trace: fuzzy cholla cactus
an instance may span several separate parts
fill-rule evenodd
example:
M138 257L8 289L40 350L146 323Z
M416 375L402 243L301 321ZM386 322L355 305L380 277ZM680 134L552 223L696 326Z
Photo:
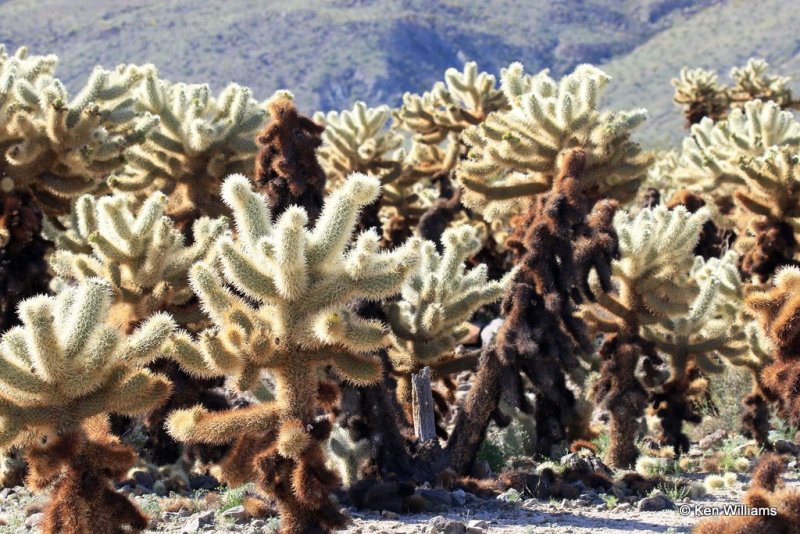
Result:
M482 245L474 228L469 225L446 230L443 235L444 251L439 255L433 242L427 241L423 244L419 268L403 283L401 299L387 306L387 316L392 332L392 344L389 350L389 355L399 376L397 392L400 402L410 409L411 403L411 376L427 366L431 368L434 379L447 379L448 374L473 367L476 362L468 358L455 358L454 348L468 332L466 321L483 305L499 300L515 271L508 272L502 280L492 281L487 280L487 268L483 263L466 271L463 263L479 251Z
M784 109L797 106L799 102L792 98L792 93L789 87L790 77L768 74L769 64L763 59L750 58L744 67L733 67L729 74L736 84L730 90L733 103L757 99L772 101Z
M137 210L129 198L120 195L108 196L97 199L89 195L79 198L75 205L67 232L58 232L49 227L50 237L57 245L57 251L51 256L50 263L55 273L64 280L83 280L93 277L106 278L116 295L111 312L111 322L128 332L140 321L155 311L171 311L182 325L200 319L198 312L186 306L193 294L186 278L191 265L210 256L213 251L213 243L227 227L225 219L200 218L193 224L193 244L185 245L183 235L175 229L170 218L163 215L168 200L163 193L154 193Z
M683 67L678 78L673 78L671 82L675 89L673 99L675 103L683 106L687 128L708 116L711 120L718 120L723 117L728 110L729 100L725 91L725 87L719 84L717 74L703 69L691 69Z
M691 302L697 293L697 288L688 275L694 260L693 250L703 224L708 218L708 211L703 208L691 214L682 205L670 210L666 206L660 205L652 208L642 209L634 218L624 211L615 214L614 225L619 237L619 258L612 263L612 276L619 281L619 301L601 289L595 276L590 277L590 286L600 305L618 321L635 325L646 324L663 317L687 312ZM588 310L587 315L604 331L616 331L614 324Z
M732 108L739 108L753 100L771 101L784 109L797 107L800 102L792 98L791 90L788 85L792 78L768 74L769 64L762 59L751 58L744 67L735 67L731 69L730 76L734 82L733 86L720 84L716 73L703 69L691 69L684 67L680 73L680 77L672 80L672 84L675 88L674 102L683 106L687 129L707 117L711 120L718 121L725 119Z
M464 131L463 139L470 148L467 158L458 163L456 174L464 190L463 202L466 206L479 212L488 220L510 213L521 213L530 202L532 196L549 189L567 153L574 148L582 148L587 156L585 180L595 185L595 195L610 195L622 200L631 198L651 159L630 138L631 131L647 118L644 109L625 112L599 111L598 98L611 78L598 69L589 65L581 65L571 74L558 81L551 79L546 70L534 76L525 75L521 64L515 63L502 71L502 87L512 109L492 113L480 124Z
M385 127L391 117L391 110L386 106L370 108L360 101L355 103L352 110L347 110L340 112L332 111L326 114L319 112L314 115L314 120L325 127L323 134L323 144L317 152L321 163L332 185L339 185L352 173L364 173L380 177L382 183L386 184L398 177L402 169L403 152L402 147L404 140L402 135Z
M800 235L800 147L781 146L768 148L762 156L740 161L744 186L734 191L734 199L742 209L741 226L741 236L735 245L744 255L742 266L744 272L760 277L762 281L770 277L780 266L798 264L794 259Z
M721 258L711 258L706 261L697 256L689 277L698 284L699 289L686 314L672 314L662 317L656 325L643 325L643 337L654 342L659 353L667 356L670 370L669 379L651 390L651 402L662 425L661 443L673 446L678 453L689 451L689 440L682 430L683 422L700 423L702 416L696 409L697 402L701 400L707 389L707 375L719 373L725 370L722 360L737 361L749 349L740 314L743 305L742 284L737 268L737 253L730 251Z
M101 181L121 164L130 147L144 142L146 136L158 123L158 118L146 112L134 109L133 94L144 78L154 70L152 66L119 65L113 72L96 68L81 91L71 99L60 81L50 76L38 76L33 80L12 75L19 70L11 69L5 82L13 86L14 106L0 134L8 140L0 166L1 187L4 192L14 190L30 190L42 208L49 213L63 213L69 208L69 200L97 188Z
M95 190L110 172L122 163L125 154L132 145L143 142L148 131L156 125L158 118L133 110L133 95L135 88L152 68L120 65L113 72L95 68L86 86L71 99L62 83L52 76L57 60L55 56L29 56L23 47L11 56L0 50L0 331L15 323L14 310L19 300L46 289L49 278L44 258L48 245L40 236L42 212L52 215L67 213L71 200L84 193Z
M160 125L149 137L149 142L128 153L126 167L111 178L108 182L115 191L132 193L141 200L157 189L169 194L167 213L181 223L193 221L199 213L214 216L224 213L224 207L218 200L219 187L224 177L233 172L252 172L256 148L254 138L266 119L266 110L252 98L250 89L231 83L216 97L212 96L208 85L197 85L171 82L157 78L157 74L153 71L146 79L138 96L137 108L160 118Z
M727 120L716 123L707 117L691 128L692 136L684 139L682 152L676 166L669 174L681 185L695 191L715 191L715 195L732 194L731 185L738 186L743 182L746 172L741 166L742 161L763 156L770 147L787 146L795 149L800 146L800 125L790 112L784 111L775 103L756 100L747 102L741 109L733 110Z
M350 432L346 429L338 425L333 427L328 443L328 450L329 456L333 461L336 466L343 483L344 487L349 487L359 480L359 470L364 463L369 460L371 451L371 445L369 440L365 438L357 440L353 439Z
M445 82L436 82L431 91L420 95L409 93L403 94L403 105L393 113L398 126L414 132L416 141L431 145L437 145L446 139L450 133L459 133L465 129L483 121L489 113L501 109L508 108L505 94L495 88L495 77L485 72L479 72L476 62L467 62L462 73L453 68L445 70Z
M602 360L599 379L594 386L594 397L610 414L610 445L606 461L619 468L632 465L638 454L634 441L639 418L643 415L647 399L645 388L656 386L666 380L658 368L662 361L654 344L642 337L642 325L651 324L663 319L687 314L698 291L696 285L688 276L693 264L693 251L708 213L704 207L691 215L682 205L670 210L661 205L652 208L642 209L634 218L623 212L616 213L614 224L619 240L619 258L612 262L611 273L617 287L615 296L611 287L601 287L600 276L593 273L588 282L598 303L582 307L582 316L595 330L607 333L600 351Z
M796 267L784 267L774 276L772 285L764 289L750 292L745 299L748 310L757 318L761 331L771 347L773 362L761 371L761 378L766 396L770 401L777 401L778 414L792 425L800 425L800 337L800 329L798 321L800 317L800 270Z
M388 343L385 325L358 317L347 307L355 298L380 299L396 293L417 260L419 241L415 239L391 251L378 251L379 235L367 230L351 243L353 231L360 208L374 201L380 191L379 179L358 174L349 177L341 188L328 195L314 229L306 229L307 214L302 208L290 206L273 225L265 198L253 192L245 176L230 176L223 185L223 199L232 209L238 233L236 238L223 238L218 245L223 277L209 266L198 262L190 271L191 284L216 327L202 333L197 342L184 335L177 336L170 353L188 371L198 376L230 375L240 391L256 386L261 370L270 369L276 384L276 400L237 410L210 413L199 407L173 412L167 423L172 435L184 442L234 443L231 455L223 465L223 474L232 485L256 478L261 489L277 499L284 533L302 533L343 524L343 518L327 495L337 484L336 476L325 467L322 446L332 427L327 419L316 419L317 406L336 402L336 386L320 380L320 371L329 364L345 380L358 384L373 383L381 378L381 363L368 353ZM224 287L223 280L249 298L247 302Z
M113 533L124 523L139 532L146 526L146 520L132 504L113 490L112 479L123 475L134 462L134 452L110 436L104 414L113 413L134 416L148 412L166 399L171 385L162 377L151 373L143 367L156 357L175 325L168 315L153 315L127 338L107 322L111 299L110 287L100 279L88 279L74 287L65 289L55 297L39 296L22 301L19 310L23 325L6 331L0 343L0 446L28 445L27 457L31 470L30 483L37 489L55 486L42 524L45 534L82 534L86 532Z

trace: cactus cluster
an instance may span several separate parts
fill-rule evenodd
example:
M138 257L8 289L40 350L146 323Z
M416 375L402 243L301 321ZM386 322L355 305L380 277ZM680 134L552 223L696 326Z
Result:
M800 424L798 342L800 125L790 110L796 103L784 77L768 74L762 61L733 70L730 88L709 72L684 70L674 84L691 128L679 151L647 152L633 137L647 112L603 109L598 102L612 79L595 66L582 65L559 80L513 63L496 78L470 62L422 94L405 94L399 109L356 103L351 110L303 115L287 90L261 102L235 83L213 97L208 86L162 81L152 65L96 69L74 97L54 75L57 58L0 51L0 452L21 451L32 488L51 491L42 526L44 534L142 532L149 521L113 484L135 465L212 474L230 487L253 482L279 513L282 533L329 532L346 524L342 506L357 505L401 512L425 507L416 485L428 483L482 495L510 487L533 496L571 496L577 481L616 495L642 495L660 481L630 472L615 482L588 440L598 436L598 419L609 422L605 461L618 469L635 465L644 426L650 441L639 467L668 465L691 448L689 425L698 423L715 381L731 367L749 370L753 388L742 400L742 432L765 448L786 446L770 440L771 409L790 425ZM789 510L797 497L779 488L773 459L759 467L748 499ZM501 451L554 458L573 446L560 465L506 457L494 465L510 469L491 480L479 459L505 438ZM126 443L134 426L144 431L142 451ZM414 376L435 378L429 394Z

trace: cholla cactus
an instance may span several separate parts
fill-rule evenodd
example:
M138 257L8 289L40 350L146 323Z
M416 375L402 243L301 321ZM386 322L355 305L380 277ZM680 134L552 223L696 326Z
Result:
M157 123L157 118L133 110L133 90L153 67L120 66L114 71L95 69L85 87L71 100L60 80L52 77L57 60L55 56L29 56L23 47L11 56L0 50L0 202L2 209L0 215L0 296L0 331L14 322L13 310L20 299L46 289L49 278L44 261L47 244L40 236L42 211L49 214L66 213L71 200L83 193L96 189L110 171L121 163L130 146L143 141L146 133Z
M133 416L145 413L165 400L170 391L170 385L162 376L151 374L143 367L156 356L175 326L169 315L153 315L127 338L107 322L111 298L110 287L103 280L89 278L75 287L63 290L56 297L38 296L21 302L19 312L23 325L6 331L0 344L0 446L6 447L21 444L31 447L27 454L32 473L30 481L38 490L55 484L42 529L48 534L62 533L111 532L108 523L127 524L138 532L147 522L131 503L114 492L110 479L124 474L134 461L134 453L109 435L103 416L109 412Z
M689 306L688 314L662 316L657 325L643 325L643 337L655 343L657 350L668 357L670 375L666 382L655 387L651 392L651 403L661 421L662 433L660 439L662 443L673 446L678 453L689 451L689 440L682 430L683 422L699 423L703 417L696 411L696 405L707 391L707 375L719 373L725 369L721 359L737 361L748 349L741 315L742 303L742 283L736 267L738 256L731 250L720 259L713 258L706 261L697 256L689 276L700 286L696 296Z
M697 286L688 276L693 263L693 251L709 212L704 207L691 215L682 205L670 210L661 204L653 208L642 209L633 219L623 212L616 213L614 223L619 239L619 258L612 262L611 273L618 286L617 295L612 295L610 287L602 287L599 275L590 277L589 284L598 304L583 307L582 316L597 330L607 334L600 351L602 358L601 375L594 387L595 398L610 414L610 444L606 461L617 467L631 466L639 453L634 444L638 420L643 414L647 399L645 387L652 387L666 381L657 368L662 362L653 344L642 337L641 326L688 313L698 292Z
M459 340L469 332L466 322L478 308L501 298L504 290L515 271L510 272L500 281L487 281L487 268L483 264L466 271L463 263L482 247L475 230L469 226L462 226L456 229L448 229L443 233L444 253L438 254L434 242L424 241L419 268L403 283L401 299L387 306L387 318L392 331L392 344L389 350L389 355L399 376L397 395L401 403L409 410L411 406L411 376L427 366L431 368L433 379L446 379L450 373L474 367L476 360L455 357L454 350Z
M778 414L795 426L800 424L800 390L797 386L800 381L800 349L798 323L800 303L800 269L796 267L784 267L775 274L771 287L765 289L752 291L746 297L746 304L750 312L757 318L761 331L771 346L773 362L762 371L761 378L767 398L772 401L777 401Z
M386 106L368 108L364 102L355 102L352 110L339 112L333 111L326 114L319 112L314 115L314 120L325 127L322 146L318 151L318 156L330 182L334 186L340 184L352 173L364 173L379 177L384 185L389 183L400 175L404 153L401 148L404 141L402 135L385 127L391 117L391 110Z
M671 83L675 87L674 102L684 107L687 128L706 117L716 121L723 118L729 107L729 100L725 87L718 83L718 77L715 73L702 69L690 69L684 66L680 72L680 77L671 79Z
M14 103L2 131L7 143L0 169L2 191L30 190L39 204L49 213L64 213L69 206L69 200L97 188L100 182L123 162L124 155L131 146L142 143L147 133L158 124L157 117L134 109L133 93L142 80L154 70L152 66L121 65L111 72L97 67L82 90L71 100L61 81L49 76L37 76L34 80L13 76L16 71L37 70L49 64L46 60L44 66L10 69L5 83L13 87Z
M734 82L733 86L728 86L718 83L718 77L715 73L702 69L681 68L680 77L672 80L672 84L675 88L674 101L684 107L687 129L707 117L715 122L725 119L732 108L740 107L750 101L755 100L770 101L785 109L797 107L800 102L793 100L788 84L792 78L767 74L768 63L764 60L751 58L744 67L731 68L730 75Z
M740 167L745 185L734 192L734 198L743 210L742 234L735 246L744 254L741 270L764 280L769 278L779 266L796 264L794 258L800 233L800 147L781 146L768 148L762 156L741 161Z
M464 140L470 148L467 158L458 163L456 174L464 189L463 201L467 207L480 212L488 220L510 213L521 213L530 202L532 196L547 190L561 167L564 157L572 149L581 147L587 154L585 180L595 185L597 194L614 196L624 201L633 195L651 160L630 138L631 131L646 119L646 111L614 112L598 110L598 95L607 85L611 78L595 67L582 65L558 82L549 77L546 70L534 76L525 75L521 64L515 63L502 71L502 87L512 109L491 113L482 124L464 130Z
M235 84L228 85L216 98L211 95L208 85L173 83L158 78L154 70L148 75L138 96L136 107L160 118L159 127L150 135L147 143L128 153L126 167L109 179L109 184L115 191L131 193L140 200L156 190L165 191L169 197L167 213L180 224L190 223L200 214L215 216L224 214L224 207L218 200L219 187L224 177L233 172L252 172L255 153L255 135L266 119L266 112L251 96L250 90Z
M232 485L257 477L260 489L277 497L283 532L298 533L341 525L344 520L326 494L336 486L336 476L325 467L321 445L330 433L330 422L315 418L319 403L331 403L337 394L334 386L320 380L320 370L330 364L343 379L357 384L370 384L381 378L381 364L369 352L386 344L386 328L379 322L360 318L347 308L354 298L379 299L397 292L417 260L419 242L415 239L392 251L378 252L379 235L367 230L350 244L359 209L376 199L380 186L377 178L355 174L328 197L314 229L306 229L307 213L300 207L289 207L273 225L265 199L252 192L247 178L235 174L223 184L223 198L232 210L239 236L221 240L218 247L225 280L250 299L246 301L224 288L222 279L210 266L195 263L190 272L191 284L217 328L204 331L197 342L182 334L176 338L170 354L196 376L229 375L241 391L255 386L263 369L270 369L276 382L276 401L258 404L242 410L208 412L199 407L174 412L167 422L171 434L183 442L236 443L222 470Z
M348 430L336 424L331 431L331 435L328 441L328 449L329 456L335 464L345 488L352 486L359 478L359 471L361 466L369 460L371 452L371 445L368 439L362 438L358 440L354 440L351 436Z
M758 445L770 451L773 445L769 442L770 421L771 417L769 405L762 378L762 372L772 361L770 345L754 322L749 322L744 329L747 340L747 350L734 357L726 357L728 363L737 367L745 367L751 375L752 390L741 400L744 410L741 417L742 425L742 432L749 438L755 439Z
M135 88L152 70L152 66L139 67L121 65L114 72L96 68L84 88L71 101L61 81L48 76L40 76L32 83L23 78L12 78L16 104L5 128L11 144L5 149L3 190L30 190L47 211L64 212L70 198L95 189L104 177L122 163L124 153L128 147L143 142L146 135L158 122L156 117L134 110L132 95Z
M305 209L312 224L316 221L322 207L326 181L326 177L317 159L315 151L323 143L321 138L324 128L298 112L291 98L287 97L277 97L268 102L270 121L258 135L257 140L259 151L256 162L254 181L267 196L273 218L277 218L289 205L299 205Z
M51 268L62 279L80 281L93 277L105 278L112 286L115 296L111 311L111 322L125 331L130 331L135 325L155 311L170 311L183 325L200 319L199 311L187 305L193 295L186 276L191 265L210 256L214 242L226 228L226 220L220 219L199 218L193 225L193 244L186 247L182 234L175 229L171 220L163 214L168 199L161 193L154 193L138 209L134 207L132 200L121 195L108 196L97 199L89 195L83 196L76 202L67 231L59 232L49 226L50 237L57 244L57 249L50 259Z
M485 72L479 72L476 62L467 62L462 73L453 68L445 70L445 82L436 82L431 91L420 94L404 93L402 107L393 113L399 127L415 132L415 140L430 145L437 145L446 139L451 132L459 133L465 129L483 121L489 113L508 107L505 95L495 88L495 77Z
M774 102L782 108L786 109L797 106L799 102L793 99L791 91L789 87L790 77L768 74L769 63L762 59L750 58L744 67L733 67L729 74L736 84L730 89L731 99L734 104L756 99Z
M746 515L705 519L699 522L693 531L696 534L731 534L763 532L795 532L800 530L800 517L797 512L800 502L800 491L784 482L782 476L786 469L783 458L776 454L767 454L762 456L752 473L752 482L743 498L743 504L751 509L773 510L774 513Z
M769 148L783 146L797 148L800 144L800 125L788 111L782 111L776 103L755 100L745 103L744 108L733 110L727 120L716 123L707 118L691 128L692 137L684 139L682 152L677 165L670 174L674 180L683 186L695 191L715 191L716 196L732 193L732 189L743 183L746 174L741 165L742 160L763 156Z

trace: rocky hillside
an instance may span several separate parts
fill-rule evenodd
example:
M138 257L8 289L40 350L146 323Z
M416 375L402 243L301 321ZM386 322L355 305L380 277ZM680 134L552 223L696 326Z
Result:
M669 80L683 64L718 68L723 72L752 55L765 57L787 74L797 74L800 63L800 36L796 32L800 10L791 9L792 0L763 0L756 9L746 0L571 0L567 2L502 0L466 2L457 0L274 0L268 3L252 0L194 2L190 0L82 0L78 9L73 0L0 0L0 42L11 48L26 44L36 53L56 52L61 58L59 76L74 88L97 63L109 67L121 62L155 63L164 77L175 80L210 83L215 90L232 81L251 87L260 98L279 88L291 88L306 111L344 108L359 99L372 103L399 103L403 91L422 91L432 86L446 68L474 59L482 69L495 72L512 61L521 60L530 72L547 67L558 75L585 61L604 65L617 77L612 98L614 105L648 106L654 118L645 136L656 141L680 134L680 116L671 105Z

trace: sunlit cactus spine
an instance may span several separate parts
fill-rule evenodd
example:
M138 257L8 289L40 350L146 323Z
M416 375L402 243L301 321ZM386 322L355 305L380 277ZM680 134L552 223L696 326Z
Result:
M370 352L388 343L386 325L358 317L347 307L355 298L380 299L396 293L418 260L419 240L413 239L392 251L378 251L379 237L374 231L363 232L353 241L353 232L360 208L376 199L380 188L378 179L358 174L350 176L341 187L328 196L315 226L307 229L307 214L301 207L289 207L273 224L265 198L253 192L246 177L234 174L225 181L222 196L232 211L238 235L219 241L221 273L201 262L194 265L190 272L191 285L215 326L201 333L196 341L183 333L175 338L169 353L188 371L198 376L227 375L240 391L256 386L262 370L270 370L276 384L276 399L239 410L208 412L199 407L173 412L168 421L169 431L184 442L233 443L233 450L221 468L226 481L233 485L254 479L262 490L277 498L283 533L298 533L339 526L345 520L327 496L338 484L337 476L325 467L322 445L330 433L331 422L316 417L319 406L336 403L337 387L321 378L321 370L330 365L342 379L357 384L372 384L382 377L381 363ZM223 285L224 280L248 299L237 296Z

